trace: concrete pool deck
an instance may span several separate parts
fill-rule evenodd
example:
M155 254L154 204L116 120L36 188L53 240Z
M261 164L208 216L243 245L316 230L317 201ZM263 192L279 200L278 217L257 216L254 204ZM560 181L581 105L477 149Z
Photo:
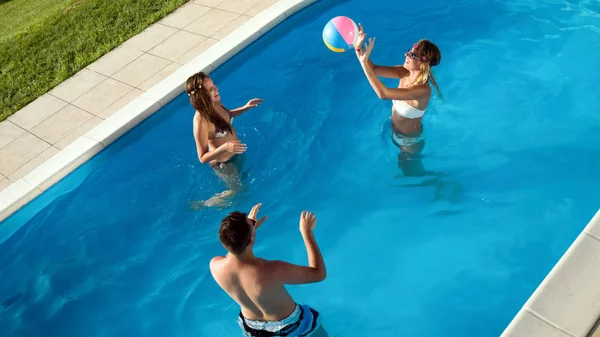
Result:
M317 0L195 0L187 3L168 16L126 42L16 113L0 124L0 221L9 216L184 91L183 84L189 75L202 70L210 72L293 13L307 6ZM600 315L600 209L504 331L502 337L600 337L600 330L592 334Z

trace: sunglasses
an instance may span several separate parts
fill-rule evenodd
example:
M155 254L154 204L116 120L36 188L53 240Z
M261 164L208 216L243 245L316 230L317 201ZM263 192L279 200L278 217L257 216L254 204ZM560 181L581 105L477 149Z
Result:
M421 61L421 62L425 62L426 58L425 56L419 57L416 53L411 50L413 49L409 49L406 53L407 56L414 60Z
M426 61L426 57L424 56L420 56L413 51L413 49L417 48L417 44L413 45L413 48L409 49L406 53L407 56L414 60L424 62Z

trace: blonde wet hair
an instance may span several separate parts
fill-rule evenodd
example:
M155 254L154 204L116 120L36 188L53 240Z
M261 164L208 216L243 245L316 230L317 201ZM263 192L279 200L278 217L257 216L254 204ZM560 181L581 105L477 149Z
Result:
M441 53L438 47L430 41L426 39L422 39L412 47L415 54L421 62L420 67L420 73L413 83L415 85L421 85L429 81L435 89L437 94L441 99L443 97L432 72L432 67L438 65L441 60Z

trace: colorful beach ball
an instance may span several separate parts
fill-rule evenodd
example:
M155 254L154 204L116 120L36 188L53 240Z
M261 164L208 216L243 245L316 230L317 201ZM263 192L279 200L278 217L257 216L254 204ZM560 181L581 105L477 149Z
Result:
M352 47L358 38L358 27L352 19L344 16L339 16L330 20L324 28L323 33L323 39L326 46L331 50L335 52L343 52Z

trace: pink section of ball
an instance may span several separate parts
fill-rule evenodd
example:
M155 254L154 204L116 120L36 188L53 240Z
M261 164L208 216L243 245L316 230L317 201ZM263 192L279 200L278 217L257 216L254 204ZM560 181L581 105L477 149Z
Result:
M355 26L353 22L350 18L342 16L338 16L340 17L335 17L332 21L334 25L347 44L350 45L354 43L355 33Z

